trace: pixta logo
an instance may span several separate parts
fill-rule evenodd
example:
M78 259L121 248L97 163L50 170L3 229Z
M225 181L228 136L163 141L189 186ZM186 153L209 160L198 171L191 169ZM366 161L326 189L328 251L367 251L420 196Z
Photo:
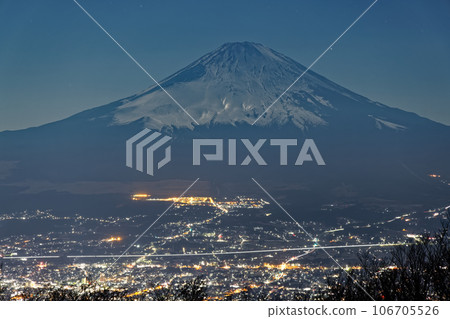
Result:
M144 172L144 158L146 157L145 173L152 176L154 175L155 165L158 170L171 161L171 145L165 147L164 157L155 164L155 151L170 141L171 137L163 135L161 133L147 129L143 130L126 141L126 166L131 168L135 167L139 171Z

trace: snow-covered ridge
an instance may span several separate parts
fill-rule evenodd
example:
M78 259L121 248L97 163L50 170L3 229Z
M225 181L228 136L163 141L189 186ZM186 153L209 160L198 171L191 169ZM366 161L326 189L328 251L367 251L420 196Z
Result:
M383 128L387 128L395 130L404 130L408 128L404 126L399 124L398 124L385 120L378 118L372 115L369 115L369 117L373 118L375 121L375 125L377 129L382 130Z
M260 44L244 42L242 43L228 43L205 55L185 68L162 81L161 85L202 125L213 123L223 123L235 125L240 122L252 123L284 90L292 84L297 77L306 70L304 66L281 54ZM327 124L326 115L336 110L328 95L338 94L357 100L359 96L310 71L299 81L258 121L257 125L277 124L282 125L290 122L302 129ZM144 118L148 127L159 129L164 126L184 127L193 128L191 120L162 90L155 85L126 101L115 110L113 125L123 125Z

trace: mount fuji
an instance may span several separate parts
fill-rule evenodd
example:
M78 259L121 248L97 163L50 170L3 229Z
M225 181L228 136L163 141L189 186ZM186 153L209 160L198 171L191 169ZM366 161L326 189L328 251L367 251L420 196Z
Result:
M432 173L450 177L449 154L450 127L431 121L418 115L372 101L345 88L310 70L283 95L274 105L268 108L307 68L286 56L260 44L245 42L225 44L160 82L161 86L187 110L192 119L157 85L129 97L79 113L63 120L30 129L0 132L0 209L13 210L28 208L63 208L72 212L85 210L95 212L105 209L111 211L129 200L129 194L136 191L172 195L180 194L190 182L200 176L200 181L194 193L212 195L245 194L259 191L249 178L256 177L265 182L276 193L283 193L290 202L299 201L314 208L328 202L364 200L426 205L448 201L450 187L427 176ZM209 162L199 167L192 167L192 138L247 139L251 140L277 138L314 139L327 165L319 166L309 163L298 167L293 165L237 166ZM144 128L156 130L172 137L172 161L152 177L125 167L125 141ZM262 155L276 163L278 154L272 155L263 150Z

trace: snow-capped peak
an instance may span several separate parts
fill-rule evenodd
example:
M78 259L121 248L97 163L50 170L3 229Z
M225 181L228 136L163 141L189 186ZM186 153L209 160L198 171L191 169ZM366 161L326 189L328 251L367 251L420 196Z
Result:
M213 123L235 124L241 122L252 123L288 87L306 70L304 66L285 56L260 44L248 42L227 43L197 60L178 72L165 79L160 83L201 125ZM326 92L337 92L356 100L357 96L309 70L257 123L258 125L277 124L282 125L290 122L301 128L328 124L322 115L333 109L333 104L326 96ZM159 128L164 126L193 127L192 120L156 85L126 100L114 113L114 124L126 124L144 118L148 127Z

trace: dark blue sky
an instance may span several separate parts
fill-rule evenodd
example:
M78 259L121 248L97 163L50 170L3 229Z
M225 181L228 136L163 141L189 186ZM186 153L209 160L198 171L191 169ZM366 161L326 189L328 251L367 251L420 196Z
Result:
M88 108L102 105L137 92L153 84L149 78L70 0L36 1L0 0L0 130L24 128L57 120ZM292 0L287 1L106 1L78 0L156 79L162 79L225 42L244 41L259 42L293 58L307 67L372 1L361 0L345 1ZM312 69L345 87L371 99L410 111L450 125L450 0L380 0Z

